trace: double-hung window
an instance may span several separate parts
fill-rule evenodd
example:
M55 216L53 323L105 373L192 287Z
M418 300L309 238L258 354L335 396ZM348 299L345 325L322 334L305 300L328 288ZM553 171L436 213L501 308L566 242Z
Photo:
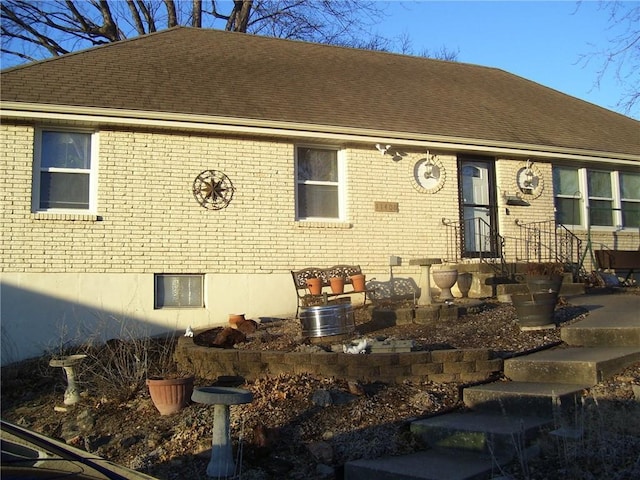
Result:
M338 150L329 148L309 147L299 146L296 150L296 218L300 220L316 219L321 220L340 220L343 216L344 204L341 184L343 181L342 164Z
M56 211L95 212L96 152L97 144L96 134L92 132L50 129L39 129L36 133L34 168L33 210L37 212Z
M613 170L591 169L574 167L556 166L553 170L553 181L556 216L556 222L569 226L623 228L640 228L640 173Z
M620 172L620 188L621 204L622 224L629 227L636 228L640 228L640 173L636 173Z
M587 170L587 186L589 210L589 218L591 226L613 226L615 221L614 216L614 203L611 176L612 178L612 172L603 171Z
M582 220L581 194L579 173L578 169L561 167L557 167L553 169L553 183L555 198L556 222L566 225L582 225Z

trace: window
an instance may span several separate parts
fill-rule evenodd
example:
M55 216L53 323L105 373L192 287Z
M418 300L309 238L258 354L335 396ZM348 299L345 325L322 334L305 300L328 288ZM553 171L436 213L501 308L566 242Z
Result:
M340 182L342 176L341 169L341 164L337 150L308 147L298 147L296 153L297 219L338 219L342 217L342 206Z
M613 197L611 179L611 172L587 170L587 189L589 196L589 218L591 226L614 226L613 207Z
M580 191L578 169L558 167L553 169L553 185L555 196L556 222L567 225L581 225L582 223L580 200Z
M632 228L640 228L640 174L634 173L620 172L620 179L621 204L622 220L622 225Z
M556 215L556 221L561 224L587 227L587 218L591 227L632 228L638 228L640 224L640 174L637 173L566 167L553 167L553 181Z
M155 309L168 308L204 308L203 293L204 276L200 274L155 274Z
M36 134L33 200L33 211L95 211L95 188L94 184L97 170L95 158L96 134L89 132L53 130L38 130Z

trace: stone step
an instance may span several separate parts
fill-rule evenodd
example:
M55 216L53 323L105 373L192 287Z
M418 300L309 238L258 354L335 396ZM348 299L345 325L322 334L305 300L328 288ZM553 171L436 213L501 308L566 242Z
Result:
M480 411L498 412L509 415L527 415L545 417L551 417L560 410L565 411L574 406L582 394L583 390L591 385L562 384L558 383L513 382L497 382L470 387L466 387L463 391L463 400L465 405L473 410Z
M523 382L568 383L592 386L608 378L629 366L640 361L640 347L579 347L575 348L562 348L542 351L504 361L504 375L513 381Z
M612 312L610 321L604 322L600 319L589 316L585 319L575 324L566 326L561 329L561 338L565 343L575 346L603 346L640 347L640 318L618 317L615 312Z
M551 415L545 418L532 416L508 415L500 412L468 411L447 414L419 420L412 422L410 428L411 432L432 448L445 448L491 455L499 451L502 457L513 458L523 447L528 448L538 436L542 428L552 425L553 421Z
M479 454L446 449L432 449L407 455L372 459L363 459L347 462L344 468L344 480L478 480L490 478L501 470L499 466L507 464L507 460Z

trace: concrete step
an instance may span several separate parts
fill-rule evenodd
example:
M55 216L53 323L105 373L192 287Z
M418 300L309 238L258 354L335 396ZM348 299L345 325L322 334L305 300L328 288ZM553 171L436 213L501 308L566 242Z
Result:
M638 318L633 318L617 316L615 311L610 313L610 318L605 321L592 315L581 321L575 324L562 327L561 332L561 339L569 345L578 346L601 346L640 347L640 311L638 311Z
M374 459L363 459L347 462L344 469L344 480L484 480L499 472L499 465L505 465L508 461L479 454L446 449L432 449L407 455Z
M553 421L551 416L546 418L530 416L508 415L498 412L480 412L468 411L447 414L419 420L412 422L410 428L412 433L432 448L448 448L490 455L495 455L498 451L503 458L514 458L516 454L524 448L528 448L538 436L542 428L552 425Z
M528 415L544 417L552 417L560 408L563 412L576 404L584 389L593 385L582 385L553 383L513 382L497 382L470 387L466 387L463 391L463 400L465 405L477 411L498 412L509 415Z
M522 382L567 383L593 386L633 364L640 361L640 347L579 347L575 348L562 348L542 351L504 361L504 375L513 381Z

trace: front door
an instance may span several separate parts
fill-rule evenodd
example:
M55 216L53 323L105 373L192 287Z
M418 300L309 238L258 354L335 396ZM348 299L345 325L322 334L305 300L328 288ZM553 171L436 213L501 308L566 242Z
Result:
M493 161L477 158L466 157L459 160L460 176L460 205L462 225L462 257L494 257L496 252L496 244L493 232L495 232L496 205L494 189L494 165Z

